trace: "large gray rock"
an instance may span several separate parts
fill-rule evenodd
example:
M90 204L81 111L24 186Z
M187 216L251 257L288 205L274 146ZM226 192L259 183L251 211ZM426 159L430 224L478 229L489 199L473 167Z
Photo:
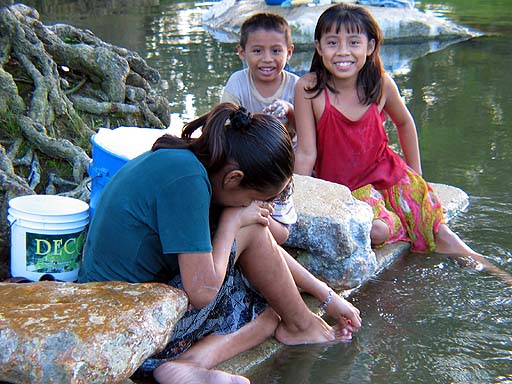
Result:
M402 242L386 246L375 251L371 249L370 232L373 216L370 206L354 198L345 186L306 176L294 175L295 188L293 196L299 220L292 226L286 246L293 248L293 253L301 263L312 273L338 291L357 287L365 282L408 250L410 244ZM431 183L445 210L446 220L450 219L468 206L469 198L465 192L455 187L442 184Z
M359 285L366 280L377 270L378 266L375 254L371 248L370 231L373 214L369 205L354 198L347 187L326 181L305 176L294 175L295 186L293 195L298 217L297 223L293 225L286 245L298 249L297 258L310 272L319 277L335 289L342 289L351 288Z
M157 283L135 284L112 282L79 284L54 282L22 283L0 283L0 380L12 383L40 384L57 383L61 384L80 383L118 383L128 379L145 359L164 348L170 339L174 326L186 309L188 300L184 292L166 285Z

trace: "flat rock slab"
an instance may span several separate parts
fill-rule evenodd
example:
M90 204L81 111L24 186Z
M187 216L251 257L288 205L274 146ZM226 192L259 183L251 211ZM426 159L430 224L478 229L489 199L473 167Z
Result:
M281 15L288 21L292 29L293 40L295 44L303 43L312 44L316 23L321 13L330 6L334 4L310 6L305 4L289 7L282 7L278 5L268 5L262 0L223 0L214 4L203 16L203 21L215 37L222 41L237 41L241 24L247 17L258 12L269 12ZM470 38L479 34L455 23L447 19L438 17L431 13L424 12L416 8L412 9L368 6L367 8L376 19L384 33L386 42L416 43L433 40L450 40ZM349 0L348 3L353 3L354 1Z
M166 285L157 283L135 284L116 282L88 283L84 284L53 282L22 283L0 283L0 381L31 384L64 383L116 383L125 382L145 359L164 348L170 339L173 327L186 310L189 301L184 292Z

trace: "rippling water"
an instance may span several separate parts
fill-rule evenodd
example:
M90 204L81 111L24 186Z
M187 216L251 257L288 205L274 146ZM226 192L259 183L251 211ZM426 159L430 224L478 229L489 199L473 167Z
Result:
M292 384L375 383L512 383L512 291L494 278L471 271L437 255L406 256L366 285L351 298L362 311L364 326L351 343L337 345L287 348L251 374L253 384L288 383ZM451 222L451 226L473 247L486 255L500 267L512 273L512 75L512 50L509 45L512 34L512 8L510 0L453 0L444 2L422 1L418 6L486 33L483 37L452 45L442 50L414 60L395 77L417 122L425 178L430 181L451 184L464 189L471 197L471 206ZM160 70L165 85L160 91L170 99L174 123L185 121L205 112L216 103L229 74L241 67L234 44L217 42L201 25L201 15L210 4L187 1L124 1L121 7L114 1L83 1L33 1L48 24L60 21L88 28L105 40L135 50ZM307 68L311 52L304 47L299 47L291 62L292 68Z

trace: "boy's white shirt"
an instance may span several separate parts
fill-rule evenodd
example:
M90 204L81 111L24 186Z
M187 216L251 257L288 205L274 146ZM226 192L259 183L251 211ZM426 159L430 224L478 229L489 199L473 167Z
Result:
M282 202L278 200L279 199L274 200L274 211L272 217L277 221L283 224L287 225L291 225L297 223L297 214L294 205L292 196L289 196L286 200Z
M230 77L226 84L221 100L221 102L232 102L236 104L244 106L248 111L253 113L260 112L274 101L278 99L284 100L293 104L294 96L294 89L299 77L293 73L283 70L283 78L280 86L276 92L271 97L264 97L259 93L254 84L248 68L234 72Z
M284 70L281 84L277 91L271 97L264 97L259 93L254 84L248 68L233 72L226 84L221 100L221 102L231 102L245 107L249 112L254 113L260 112L272 103L277 99L284 100L293 104L294 96L294 89L299 77L292 73ZM297 214L295 210L292 197L291 196L282 202L277 199L274 202L274 212L272 216L275 220L283 224L288 225L294 224L297 220Z

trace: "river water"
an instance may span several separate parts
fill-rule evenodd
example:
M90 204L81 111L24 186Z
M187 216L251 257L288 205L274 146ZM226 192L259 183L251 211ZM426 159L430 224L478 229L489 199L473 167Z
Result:
M351 299L361 310L365 325L351 343L341 345L287 348L250 374L252 382L257 384L282 383L298 384L365 383L512 383L512 290L493 278L461 267L438 255L430 254L421 256L410 255L401 259L354 294ZM425 178L430 181L449 184L462 188L470 195L470 207L449 223L453 229L473 247L503 269L512 273L512 74L512 48L512 7L509 0L452 0L441 2L430 1L416 2L418 6L484 33L481 37L451 45L441 50L413 60L402 67L395 77L417 122ZM27 1L39 10L45 23L62 22L89 29L104 40L137 51L154 67L160 70L165 87L160 91L170 99L173 124L179 124L205 112L218 101L222 87L230 74L241 67L234 44L217 41L201 24L201 15L211 4L186 1L45 1ZM297 47L291 66L307 68L311 52L309 47Z

